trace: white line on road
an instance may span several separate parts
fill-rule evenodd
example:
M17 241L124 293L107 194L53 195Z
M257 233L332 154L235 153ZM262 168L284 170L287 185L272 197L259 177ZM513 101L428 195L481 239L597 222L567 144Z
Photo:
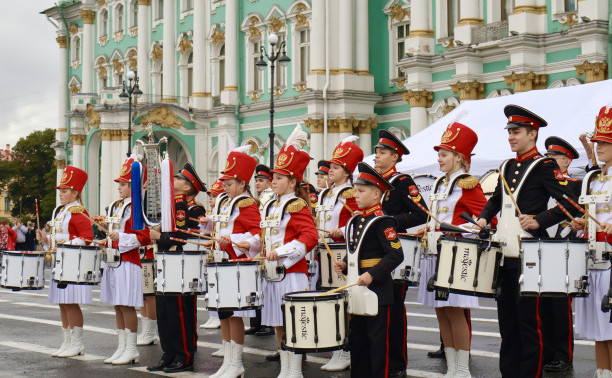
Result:
M35 344L20 342L6 341L1 341L0 345L15 349L19 349L34 352L50 355L56 351L56 348L50 348L42 346ZM81 356L69 357L69 358L81 361L94 361L103 360L107 357L99 356L87 353Z
M15 302L14 304L16 305L32 307L43 308L53 309L55 310L59 309L58 305L49 305L37 303L29 302Z

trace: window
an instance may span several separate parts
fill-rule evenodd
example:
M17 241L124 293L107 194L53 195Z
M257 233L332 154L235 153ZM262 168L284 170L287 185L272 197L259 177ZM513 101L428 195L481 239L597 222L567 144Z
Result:
M123 73L118 73L116 76L117 80L114 86L117 87L122 86L123 80L124 80L123 75Z
M454 0L447 0L447 10L448 14L447 23L447 32L448 32L447 36L449 37L454 36L454 29L458 19L459 19L459 13L457 5L457 2Z
M182 1L183 7L182 11L185 12L193 9L193 0L184 0Z
M308 74L310 70L310 29L299 30L299 60L300 64L299 71L299 82L305 82Z
M115 32L123 31L124 27L124 9L123 5L119 4L115 7Z
M512 0L501 0L501 20L504 21L508 20L508 16L513 12L514 6L514 1Z
M405 54L405 39L409 33L409 23L404 23L395 26L395 34L396 46L395 53L396 51L395 62L397 63L404 58ZM404 77L404 72L399 68L397 68L397 77Z
M576 10L576 0L564 0L565 12L571 12Z
M250 54L250 62L251 60L250 68L251 72L250 83L250 91L261 91L263 86L262 83L262 72L258 69L256 63L259 61L260 55L261 40L255 41L249 44L251 49Z
M219 57L219 92L223 90L225 87L225 45L223 45L220 50Z
M104 36L108 34L108 11L106 10L102 10L100 14L100 21L99 28L100 26L99 34L100 36Z
M72 56L71 61L76 61L80 60L81 52L81 47L80 38L77 36L73 38L72 47Z
M131 20L130 27L134 27L138 26L138 2L137 0L133 0L130 5L131 11Z
M5 211L11 211L11 202L9 198L7 197L5 197L4 200Z
M157 20L159 20L163 18L163 0L157 0L156 3L157 4L155 18Z
M193 53L190 53L188 60L187 79L188 97L192 97L191 96L193 92Z

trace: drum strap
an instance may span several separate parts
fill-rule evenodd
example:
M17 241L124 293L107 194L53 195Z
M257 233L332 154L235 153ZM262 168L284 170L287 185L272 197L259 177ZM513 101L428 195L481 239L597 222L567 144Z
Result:
M222 200L216 201L213 215L211 215L211 219L213 220L215 228L214 229L216 237L220 231L222 223L228 222L233 211L237 203L242 200L246 198L250 198L248 195L244 194L239 195L231 199L229 205L229 209L228 213L220 214L224 203L230 199L224 192L225 195ZM214 245L213 249L219 251L220 249L216 241Z
M578 202L586 205L586 210L595 211L597 204L609 204L612 197L612 184L608 184L607 192L603 194L589 194L589 187L592 182L603 174L601 170L597 169L589 172L584 178L582 186L581 195ZM595 268L603 262L602 251L607 250L606 246L607 242L596 242L597 224L589 217L587 220L587 225L589 245L589 249L593 255L592 254L593 263L596 265L592 268ZM608 269L609 267L609 263L607 260L604 268L603 264L601 268Z
M325 222L325 217L326 213L333 210L338 202L339 199L343 192L353 188L348 185L339 189L337 193L334 193L330 201L324 201L327 194L331 191L333 192L333 188L328 188L321 192L319 196L318 204L315 208L316 214L316 223L318 227L323 228L323 226L321 222ZM329 202L324 205L323 202Z
M56 236L57 228L60 227L63 220L63 216L61 219L56 219L57 213L63 211L64 205L60 205L55 208L52 213L52 218L51 216L52 221L50 222L51 228L51 242L50 249L53 249L56 245Z
M359 266L359 251L369 229L381 220L386 219L393 219L392 217L385 215L376 217L367 224L362 232L362 236L355 250L351 249L352 232L355 221L360 217L359 215L351 218L347 224L348 227L345 228L345 237L347 249L347 260L348 264L347 273L347 282L356 282L359 276L358 268Z
M464 174L459 174L453 178L451 182L447 186L444 192L441 193L437 193L439 187L446 177L444 175L439 177L434 184L433 190L429 197L430 202L431 200L430 211L431 213L437 215L438 201L447 199L451 195L458 180L471 175L466 173ZM430 229L436 229L436 221L432 219L430 221Z

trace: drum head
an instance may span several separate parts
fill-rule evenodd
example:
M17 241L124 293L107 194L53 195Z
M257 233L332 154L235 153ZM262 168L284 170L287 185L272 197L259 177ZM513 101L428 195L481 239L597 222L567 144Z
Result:
M425 174L418 175L413 175L413 179L420 193L424 199L429 209L430 204L429 197L431 193L436 179L433 175Z
M71 249L75 250L77 249L91 251L98 251L100 248L97 246L83 245L62 244L57 246L58 250L65 249Z
M45 255L46 252L34 251L3 251L3 254L17 256L23 255L24 256L32 256L37 257Z
M348 293L344 290L338 292L324 295L325 291L309 291L293 292L283 295L283 300L288 301L308 301L306 302L315 301L323 301L333 299L339 299L345 297Z
M233 261L213 262L208 262L207 266L237 266L244 265L242 266L249 265L258 265L261 263L258 261L251 261L245 260L243 261Z
M491 197L497 185L499 177L499 170L490 170L482 175L479 180L483 191L487 200Z

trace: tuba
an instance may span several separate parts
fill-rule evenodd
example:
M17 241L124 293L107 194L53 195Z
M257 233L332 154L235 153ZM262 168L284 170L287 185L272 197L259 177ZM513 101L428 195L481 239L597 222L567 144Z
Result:
M147 173L147 189L142 188L142 208L144 220L147 226L154 228L160 226L162 209L161 202L161 145L165 144L167 149L167 138L164 136L156 143L153 137L153 133L152 128L153 124L149 123L146 128L148 132L148 143L141 140L136 141L143 150L141 158Z

